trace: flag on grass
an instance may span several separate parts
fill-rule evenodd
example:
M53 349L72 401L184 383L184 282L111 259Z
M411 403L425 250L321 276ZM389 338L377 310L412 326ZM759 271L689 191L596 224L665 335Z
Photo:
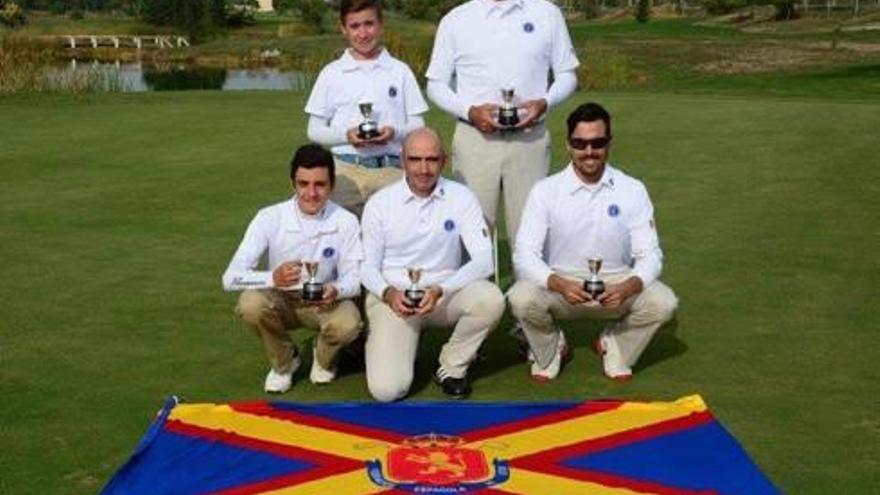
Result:
M254 402L223 404L179 404L170 400L131 457L103 489L102 495L222 494L321 495L410 494L578 495L671 494L763 495L780 493L755 466L734 438L716 421L698 395L671 402L602 401L538 403L426 403L309 405L274 402Z

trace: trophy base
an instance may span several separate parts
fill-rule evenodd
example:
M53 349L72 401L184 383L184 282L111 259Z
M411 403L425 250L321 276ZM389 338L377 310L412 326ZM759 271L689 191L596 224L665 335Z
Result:
M372 139L377 138L380 134L378 130L373 128L363 129L365 128L359 128L358 133L358 137L363 140L368 140Z
M408 289L404 291L404 295L406 299L405 304L410 308L417 308L421 303L424 298L425 294L425 290L418 290Z
M308 283L308 282L303 285L302 294L302 299L307 302L320 302L323 298L323 284L319 283Z
M504 109L499 113L498 122L500 126L507 127L514 127L519 124L520 120L517 113L516 109L505 110Z
M601 294L605 291L605 286L603 281L599 280L588 280L584 282L583 287L584 291L588 293L591 297L595 298Z

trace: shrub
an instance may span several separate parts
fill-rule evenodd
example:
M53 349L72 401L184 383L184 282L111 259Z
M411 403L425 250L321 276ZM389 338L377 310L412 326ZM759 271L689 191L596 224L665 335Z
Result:
M316 33L324 33L323 23L323 19L329 8L327 4L322 0L296 0L295 3L299 15L303 22L313 27Z
M71 10L68 14L68 17L72 20L83 20L85 15L83 10L81 9L73 9L75 10Z
M600 13L600 5L598 0L577 0L575 4L576 10L586 19L594 19L598 17Z
M26 23L26 16L20 6L14 2L7 2L0 11L0 23L9 27L14 28L18 27Z
M649 20L651 12L650 4L650 0L638 0L634 14L635 19L640 23L645 23Z

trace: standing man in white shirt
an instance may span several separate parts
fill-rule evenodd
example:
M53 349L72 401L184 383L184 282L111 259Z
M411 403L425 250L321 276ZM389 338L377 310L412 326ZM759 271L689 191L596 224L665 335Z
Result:
M420 333L424 326L455 327L451 336L441 351L435 378L447 396L457 399L467 397L472 390L466 373L481 344L501 318L505 305L503 296L498 287L485 279L492 273L492 248L487 227L477 199L465 186L440 176L447 159L439 136L431 129L424 128L409 134L403 152L405 177L375 194L367 203L362 220L365 259L362 272L363 284L368 290L366 309L369 329L366 346L366 366L368 387L372 396L383 403L405 397L411 386ZM413 268L421 272L418 288L425 292L420 303L414 305L404 292L414 281L407 275ZM471 258L463 264L462 244Z
M334 161L331 153L315 143L298 148L291 162L290 177L295 194L289 200L261 209L252 221L222 278L224 288L229 291L242 290L235 312L248 326L253 328L262 342L271 367L265 379L264 390L271 393L284 393L291 387L293 375L301 365L300 355L287 330L303 326L319 330L314 345L310 380L316 384L325 384L335 379L339 351L358 336L362 327L360 312L351 300L360 294L360 267L363 257L358 221L354 215L329 200L334 183ZM305 264L317 262L316 281L324 284L321 301L307 302L303 299L302 283L309 278ZM257 269L260 259L268 250L268 269Z
M383 20L380 0L341 0L340 5L340 29L350 45L340 58L325 66L317 78L305 108L310 117L307 132L310 140L330 147L337 160L338 181L333 200L359 215L366 201L373 192L400 178L400 158L401 144L409 131L425 126L422 116L428 109L411 69L404 63L391 56L381 44L383 29ZM377 125L377 136L366 138L359 134L359 126L364 120L359 107L364 103L371 103L372 118Z
M557 320L592 318L612 320L595 342L595 349L602 355L604 375L621 382L631 378L632 368L658 328L672 317L678 301L672 290L658 280L662 266L662 254L655 225L653 207L644 184L607 163L612 138L610 114L598 104L588 103L577 108L567 119L568 134L567 147L572 161L565 169L539 182L530 193L515 246L514 263L519 279L508 294L513 313L522 325L531 347L531 375L539 381L555 379L568 352L564 334L555 325ZM588 263L589 258L600 258L603 262L599 276L605 283L604 292L593 297L585 289L583 283L589 276Z
M548 0L470 0L449 12L440 22L428 71L428 96L440 107L458 119L452 146L452 160L455 171L476 194L487 218L494 228L499 200L503 190L508 240L516 239L522 209L531 187L549 172L550 138L544 123L546 112L569 96L577 86L575 70L579 64L563 17L558 7ZM520 122L514 128L503 128L498 122L498 108L502 101L501 89L514 89ZM547 83L552 71L552 84Z

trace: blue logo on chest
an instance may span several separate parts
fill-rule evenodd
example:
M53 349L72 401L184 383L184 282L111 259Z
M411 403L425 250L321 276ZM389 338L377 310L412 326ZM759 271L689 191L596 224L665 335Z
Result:
M389 87L388 92L389 97L394 98L396 97L398 93L398 89L394 86L393 85Z
M333 247L327 247L323 250L322 254L324 258L331 258L335 255L335 251Z
M452 232L455 228L455 222L451 219L447 219L444 223L443 225L444 229L448 232Z
M535 27L533 23L529 22L524 22L523 27L524 32L528 33L532 33L534 31Z
M615 204L612 204L608 207L607 212L610 217L616 217L620 214L620 210L619 206Z

